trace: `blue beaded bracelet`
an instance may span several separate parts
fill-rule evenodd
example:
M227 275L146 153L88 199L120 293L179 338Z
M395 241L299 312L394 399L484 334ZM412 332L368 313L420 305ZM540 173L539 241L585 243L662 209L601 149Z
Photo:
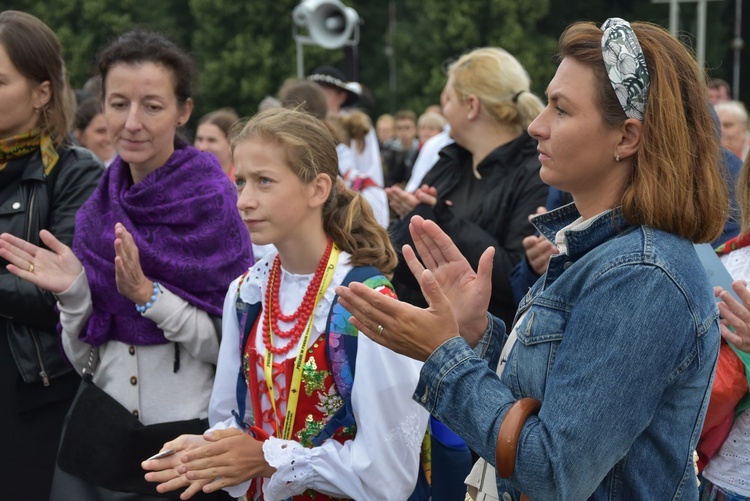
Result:
M137 311L142 314L150 308L152 307L157 298L157 295L160 291L160 286L158 282L153 282L153 293L149 301L144 304L146 305L141 305L136 303L135 306Z

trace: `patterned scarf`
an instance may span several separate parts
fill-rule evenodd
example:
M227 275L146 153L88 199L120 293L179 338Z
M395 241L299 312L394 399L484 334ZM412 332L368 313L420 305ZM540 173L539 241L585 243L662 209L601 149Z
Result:
M253 263L250 236L236 209L236 191L212 154L201 152L185 143L175 143L175 151L166 163L148 175L137 184L133 184L129 166L118 156L104 173L97 188L77 214L73 250L85 268L92 296L93 311L86 327L79 336L82 341L97 346L111 339L138 345L164 344L168 342L157 325L137 312L133 303L117 291L115 276L114 225L120 221L132 235L137 246L144 274L196 307L213 315L221 315L225 293L232 280L239 276Z
M36 129L20 134L11 137L0 139L0 172L4 169L10 161L32 153L40 148L44 167L44 175L47 177L59 160L59 155L54 146L50 137L41 133L39 129Z

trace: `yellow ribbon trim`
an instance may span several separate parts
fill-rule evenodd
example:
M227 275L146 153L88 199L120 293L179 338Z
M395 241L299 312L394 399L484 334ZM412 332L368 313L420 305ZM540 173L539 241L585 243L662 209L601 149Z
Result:
M311 335L315 311L320 300L324 295L330 284L332 277L340 252L338 246L334 243L326 266L321 284L317 293L312 313L308 321L294 365L293 377L289 389L289 394L283 430L280 438L287 440L292 440L293 428L299 397L299 391L304 362ZM264 365L264 373L270 402L273 410L274 418L278 418L273 380L273 354L270 350L266 349ZM273 334L271 318L269 314L269 336L271 344L273 344ZM267 304L267 308L272 311L272 304Z

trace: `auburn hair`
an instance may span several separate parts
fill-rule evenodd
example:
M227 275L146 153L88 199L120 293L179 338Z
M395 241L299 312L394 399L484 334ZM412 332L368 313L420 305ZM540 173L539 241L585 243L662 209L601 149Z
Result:
M632 22L632 26L644 54L650 79L649 95L646 103L641 144L635 157L634 168L622 195L621 204L625 217L631 224L646 225L679 235L698 243L709 242L720 236L729 213L727 185L722 174L719 139L707 97L706 78L693 57L681 43L660 26L644 22ZM606 126L617 127L627 119L605 71L601 47L602 31L592 22L577 22L568 27L560 37L558 59L570 58L591 68L598 82L595 99Z
M234 127L229 136L233 151L240 142L257 139L281 146L286 154L287 164L303 183L311 183L321 173L330 177L332 182L331 191L323 207L322 220L324 230L342 250L351 254L350 264L354 266L372 265L385 274L390 274L396 266L398 259L385 229L375 219L369 204L359 193L347 188L338 175L338 159L335 142L327 126L309 113L292 109L278 108L260 112L245 123Z

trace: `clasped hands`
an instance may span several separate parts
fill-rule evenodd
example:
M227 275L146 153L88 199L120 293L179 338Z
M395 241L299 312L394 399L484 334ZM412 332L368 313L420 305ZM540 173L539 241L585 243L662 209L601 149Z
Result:
M265 461L262 449L262 442L236 428L229 428L221 430L212 430L202 435L182 435L163 445L162 450L174 449L176 453L161 459L142 461L141 466L146 471L145 480L157 483L156 490L160 493L186 488L179 499L187 500L199 492L211 493L228 486L238 485L255 477L270 477L276 470Z
M433 187L424 184L413 193L408 192L395 185L385 188L385 190L391 209L402 219L412 212L417 205L422 203L433 206L437 203L437 190Z
M374 341L396 352L424 362L445 340L461 335L471 347L476 345L485 331L488 323L486 312L490 301L492 267L494 248L490 247L481 255L476 273L448 236L433 222L414 215L408 225L416 248L424 264L418 260L413 249L408 245L403 246L403 255L411 271L418 281L429 306L425 310L388 297L359 283L353 283L346 287L340 286L336 288L340 303L352 314L352 324Z

